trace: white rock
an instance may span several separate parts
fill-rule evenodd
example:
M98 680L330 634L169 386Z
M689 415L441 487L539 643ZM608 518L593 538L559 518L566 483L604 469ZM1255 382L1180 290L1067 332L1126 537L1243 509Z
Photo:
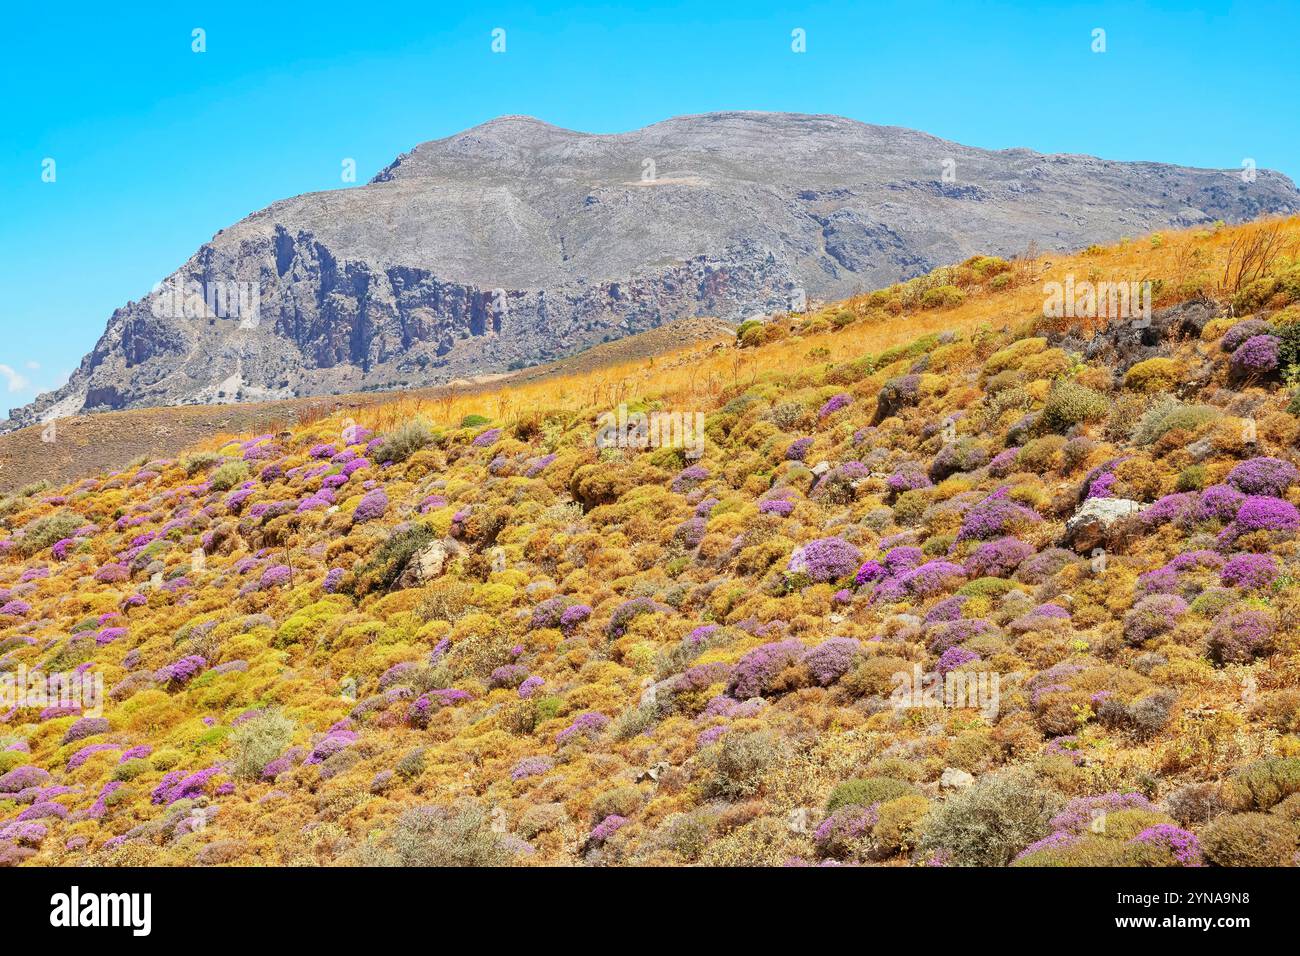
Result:
M790 832L798 834L805 834L812 833L820 821L821 814L817 809L809 807L798 807L789 812L787 823Z
M971 774L958 768L949 767L944 769L939 782L942 789L963 789L972 785L975 781Z

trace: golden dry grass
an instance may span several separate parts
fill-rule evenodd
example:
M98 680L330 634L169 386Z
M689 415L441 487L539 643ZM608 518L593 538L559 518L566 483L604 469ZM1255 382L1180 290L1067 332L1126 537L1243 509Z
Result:
M0 436L0 488L17 487L40 478L62 481L120 467L136 456L172 457L187 448L211 449L234 437L348 417L380 432L420 414L439 427L456 425L467 414L482 414L504 424L551 412L604 410L623 402L656 401L678 408L711 407L724 389L745 386L764 373L852 359L939 332L1014 327L1042 316L1043 284L1073 274L1076 279L1126 281L1163 280L1162 306L1177 300L1179 288L1196 279L1216 292L1252 241L1276 230L1275 255L1300 257L1300 216L1262 220L1237 226L1170 231L1075 253L1051 253L1014 263L1012 286L995 292L975 289L955 308L916 311L883 320L856 322L839 331L797 335L754 348L734 349L728 337L696 339L683 347L662 347L673 334L646 333L641 347L623 340L491 383L393 393L333 396L240 406L144 409L80 417L59 423L64 435L58 446L41 443L38 426ZM866 296L821 308L823 317L845 308L861 312ZM618 357L629 351L651 354L625 360Z
M968 332L983 326L1001 330L1042 316L1044 283L1074 275L1077 280L1138 282L1163 279L1165 305L1177 297L1177 288L1199 276L1217 284L1242 240L1276 228L1282 240L1282 255L1300 256L1300 216L1213 229L1199 228L1148 235L1110 246L1066 254L1049 254L1015 263L1013 287L994 292L980 292L952 309L919 311L879 323L857 322L840 331L798 336L743 350L698 343L657 356L537 382L434 396L405 396L359 411L359 422L380 431L420 414L436 425L455 425L467 414L489 415L499 422L556 410L602 409L633 401L658 401L678 407L693 407L716 397L725 387L742 385L768 370L790 370L815 362L841 362L943 331ZM827 315L847 306L856 309L864 296L820 310Z

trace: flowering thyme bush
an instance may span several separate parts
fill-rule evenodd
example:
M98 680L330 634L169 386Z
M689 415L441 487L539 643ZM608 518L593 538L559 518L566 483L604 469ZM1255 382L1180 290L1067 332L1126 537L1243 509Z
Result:
M814 582L826 582L843 578L857 569L861 561L861 554L857 548L837 536L813 540L795 551L787 564L787 573L805 575Z
M385 492L381 489L374 489L366 494L358 504L353 514L354 521L359 522L373 521L382 517L388 509L389 500Z

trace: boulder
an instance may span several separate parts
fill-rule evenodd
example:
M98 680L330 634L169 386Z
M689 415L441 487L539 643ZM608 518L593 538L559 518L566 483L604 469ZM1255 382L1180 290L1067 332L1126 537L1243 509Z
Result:
M439 577L443 572L448 561L461 553L462 547L452 539L441 539L416 552L407 563L394 585L394 590L420 586Z
M1120 520L1138 514L1144 506L1140 503L1129 499L1113 498L1091 498L1086 501L1065 524L1065 545L1078 553L1087 554L1098 548L1107 546L1111 536L1111 530Z
M969 772L956 768L948 767L943 770L939 783L941 788L946 790L963 789L970 786L975 782L975 778Z
M639 783L648 780L657 782L660 778L670 767L669 763L665 761L661 761L640 772L635 780Z
M820 822L822 814L817 808L807 807L798 807L791 810L788 815L787 824L789 832L797 834L812 834Z

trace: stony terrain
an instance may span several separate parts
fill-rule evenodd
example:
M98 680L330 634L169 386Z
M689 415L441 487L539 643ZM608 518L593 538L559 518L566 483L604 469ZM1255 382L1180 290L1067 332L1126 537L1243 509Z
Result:
M1300 209L1300 195L1286 177L1264 170L1248 184L1237 173L1014 150L990 153L901 128L872 126L829 115L717 113L676 118L625 134L595 135L561 129L527 117L504 117L404 154L365 186L303 195L274 204L221 231L152 294L114 311L103 336L64 387L11 414L10 428L93 411L162 405L256 401L433 384L537 364L678 318L709 315L732 321L788 308L801 299L832 301L983 252L1010 256L1027 248L1074 249L1160 228L1245 219Z
M1300 219L1154 236L1045 263L981 257L805 315L741 326L731 348L702 343L623 376L596 370L437 401L410 397L265 433L238 435L61 486L35 484L0 499L0 863L23 865L483 865L1296 866L1300 825ZM1045 319L1041 283L1074 273L1146 275L1160 285L1152 318ZM596 446L597 417L620 402L633 412L703 413L702 455L676 447ZM35 674L103 683L104 697L40 696Z

